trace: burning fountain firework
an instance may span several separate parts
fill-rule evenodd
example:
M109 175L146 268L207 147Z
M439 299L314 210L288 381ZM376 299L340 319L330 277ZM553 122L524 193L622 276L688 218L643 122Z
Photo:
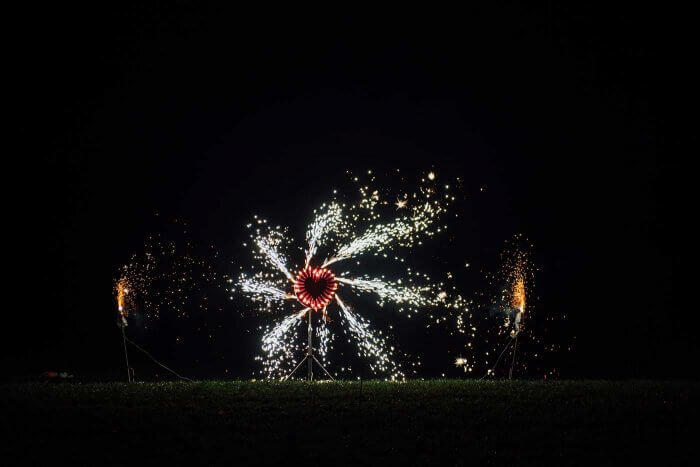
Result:
M521 374L528 374L540 376L556 375L556 369L543 367L537 363L545 353L558 350L561 346L551 343L545 345L542 340L554 322L567 318L565 314L543 317L533 321L533 306L536 268L532 260L532 244L522 235L518 234L508 241L501 254L501 266L497 272L485 274L491 292L486 295L486 303L472 311L457 310L457 332L468 337L463 354L456 358L455 365L463 368L465 372L480 374L495 375L500 362L508 361L511 376L514 367ZM516 353L522 356L516 359Z
M220 284L221 279L210 262L203 259L193 252L193 247L189 241L163 240L160 235L153 235L148 238L142 253L132 255L129 262L120 268L119 275L115 283L114 291L117 304L118 317L121 324L126 326L128 317L135 313L139 313L144 328L148 328L147 319L158 319L162 312L167 312L175 317L181 318L189 315L194 311L202 311L208 308L209 302L206 290L210 286ZM210 252L216 258L217 254L212 248Z
M535 269L530 259L531 244L521 235L517 235L510 241L506 242L506 247L501 253L501 268L495 273L485 274L490 287L495 292L487 293L488 304L484 304L473 311L457 311L457 331L468 337L464 350L467 356L460 355L455 361L455 365L463 368L465 372L472 372L492 374L496 366L504 354L503 346L510 347L523 329L526 310L527 294L533 290ZM504 336L508 336L506 341L502 340Z
M369 187L376 179L370 171L366 181L353 177L359 188L360 199L355 202L341 202L337 197L314 212L314 218L306 232L307 244L303 261L296 267L288 266L289 247L293 242L286 228L270 226L265 219L255 216L254 223L248 225L251 242L243 245L251 248L259 267L253 266L251 272L242 272L233 290L245 293L264 311L284 314L285 302L302 304L298 308L272 325L265 327L262 342L263 375L272 378L285 376L296 365L302 349L297 339L298 327L305 318L311 320L317 315L316 336L319 342L315 350L325 364L335 336L327 326L335 316L339 317L345 334L354 339L359 357L366 358L373 373L385 375L389 379L404 379L405 373L387 336L374 330L368 320L357 314L343 298L351 292L373 295L380 308L389 302L399 305L399 310L412 315L425 308L440 306L463 307L464 301L459 297L450 300L444 283L431 281L430 277L407 268L404 278L392 280L366 273L351 277L349 271L336 272L338 267L351 260L359 266L358 256L370 254L383 260L404 263L393 251L396 247L413 248L422 244L422 238L431 237L446 230L448 225L439 222L441 216L455 200L450 185L438 185L434 172L427 174L413 191L397 195ZM319 249L327 250L328 254L320 261ZM390 211L392 219L383 221Z

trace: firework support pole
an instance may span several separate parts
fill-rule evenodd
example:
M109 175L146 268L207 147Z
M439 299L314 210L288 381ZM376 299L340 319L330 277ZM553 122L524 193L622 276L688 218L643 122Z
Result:
M124 350L126 365L127 375L128 381L130 384L131 380L131 371L128 358L128 353L126 343L126 341L124 325L120 325L122 336Z
M513 370L516 356L518 340L518 336L516 335L514 344L512 361L511 364L509 371L509 380L512 379Z
M308 380L313 382L313 360L316 358L313 356L312 337L312 313L310 310L308 313L308 343L307 354L306 358L308 361Z

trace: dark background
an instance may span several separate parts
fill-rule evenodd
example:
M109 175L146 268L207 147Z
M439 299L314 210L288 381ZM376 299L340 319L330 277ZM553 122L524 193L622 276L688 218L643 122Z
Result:
M322 11L282 11L202 10L187 1L170 5L43 11L26 22L13 71L19 80L12 92L21 105L16 117L28 154L8 177L22 186L9 200L19 239L9 246L23 287L8 292L21 303L8 317L21 323L6 327L8 350L2 356L11 375L64 368L81 375L116 373L121 366L120 339L114 323L112 286L118 269L152 232L162 230L172 218L186 219L194 242L217 245L223 271L250 260L239 247L249 215L258 213L292 227L300 239L310 211L344 180L346 170L416 173L429 169L464 180L465 217L451 237L454 256L492 270L504 241L520 231L535 243L540 271L537 282L538 314L568 315L566 335L576 342L558 364L562 377L696 377L694 332L673 291L680 247L675 234L678 190L672 182L676 170L661 134L666 122L662 32L648 11L599 9L591 6L565 7L549 2L460 11L341 14ZM240 313L232 305L226 318L229 375L248 376L257 345L236 320ZM188 369L193 362L167 358L168 351L153 340L149 347L173 364ZM202 376L225 376L216 369ZM213 352L202 345L203 360Z

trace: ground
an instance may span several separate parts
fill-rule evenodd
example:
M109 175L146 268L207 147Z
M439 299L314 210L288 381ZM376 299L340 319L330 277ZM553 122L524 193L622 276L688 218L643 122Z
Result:
M345 464L375 465L390 464L589 465L658 461L666 465L693 464L700 391L699 382L508 381L438 380L401 383L369 382L314 383L292 382L238 382L71 384L0 384L0 424L4 432L0 449L4 465L43 464L47 461L83 465L132 465L137 464L220 465L272 463Z

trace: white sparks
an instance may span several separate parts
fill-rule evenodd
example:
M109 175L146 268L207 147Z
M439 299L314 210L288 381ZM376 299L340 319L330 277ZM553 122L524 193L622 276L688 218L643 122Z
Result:
M417 286L401 286L399 282L395 282L378 279L372 279L362 278L358 279L338 277L338 281L350 285L360 291L373 293L377 295L379 299L379 304L382 305L387 301L399 304L408 304L414 307L427 306L435 306L444 301L444 296L437 295L434 299L427 295L435 290L435 285Z
M336 294L336 300L341 309L343 317L347 323L350 331L355 337L356 344L361 355L372 360L370 364L371 370L390 374L391 380L403 379L405 376L400 367L392 358L391 353L391 347L386 343L386 338L377 335L370 330L368 321L354 314L350 308Z
M262 339L262 349L266 356L263 362L264 370L268 377L272 377L279 376L291 366L295 364L294 357L297 349L294 345L289 345L289 335L301 321L304 315L311 311L308 307L295 314L288 316L266 331Z
M341 206L336 203L331 203L319 216L318 214L307 230L306 238L308 243L308 248L306 252L306 257L305 266L308 266L311 260L316 253L319 246L323 244L329 234L333 233L337 233L344 220ZM321 209L322 211L325 207L325 204Z
M272 230L268 235L259 237L255 241L255 242L259 249L260 254L264 255L268 262L282 272L289 280L293 281L294 277L289 271L286 265L286 260L278 250L278 249L284 238L280 232Z
M237 284L241 291L250 295L251 300L261 302L265 304L269 310L272 305L276 304L281 300L294 299L295 297L287 293L276 284L266 280L262 277L265 273L259 273L252 277L248 277L244 274L241 275Z
M388 224L377 224L371 227L361 236L356 238L351 242L341 247L334 257L324 263L323 268L340 260L352 258L369 250L374 249L381 251L394 242L398 242L401 246L411 246L416 240L416 233L424 232L429 236L434 234L427 230L442 209L438 204L434 206L427 202L414 210L412 217L405 217Z

